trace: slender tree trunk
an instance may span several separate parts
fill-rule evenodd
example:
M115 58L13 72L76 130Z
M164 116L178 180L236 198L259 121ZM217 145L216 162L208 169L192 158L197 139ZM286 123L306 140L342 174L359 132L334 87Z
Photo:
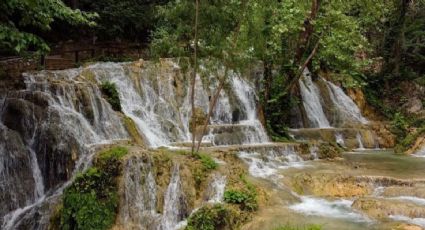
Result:
M299 69L296 75L295 75L296 77L292 79L292 80L286 89L286 92L291 91L293 91L292 90L296 84L299 78L302 76L305 69L311 62L313 58L316 54L319 47L320 41L320 37L319 39L316 43L312 51L303 64Z
M312 0L312 2L310 14L304 21L304 30L300 33L295 53L294 62L297 66L297 68L300 64L312 34L313 34L314 28L312 23L316 18L319 10L320 4L320 0Z
M199 139L197 144L196 151L197 152L199 151L202 141L203 136L206 134L206 133L210 118L211 118L214 111L215 107L216 104L222 89L228 76L228 69L226 65L224 74L222 77L219 81L219 84L216 90L214 95L209 104L209 111L207 116L205 120L201 130Z
M198 152L200 148L202 141L203 136L204 136L211 117L213 113L215 106L220 94L222 89L224 86L225 82L227 79L228 71L229 67L225 63L225 71L223 76L220 80L219 78L219 83L218 87L215 92L212 99L211 100L209 106L209 111L201 131L196 150L196 152ZM232 48L236 47L240 31L241 23L239 22L235 30L236 31L232 41ZM242 4L241 8L244 9L246 5L247 1L243 1Z
M198 59L197 54L198 48L198 26L199 6L199 0L194 0L196 1L195 6L195 26L194 31L195 29L194 36L194 61L193 72L191 82L191 103L192 119L194 118L195 114L195 86L197 71L197 64L198 66L197 59ZM196 124L195 127L192 127L192 144L191 153L194 154L195 145L196 129Z

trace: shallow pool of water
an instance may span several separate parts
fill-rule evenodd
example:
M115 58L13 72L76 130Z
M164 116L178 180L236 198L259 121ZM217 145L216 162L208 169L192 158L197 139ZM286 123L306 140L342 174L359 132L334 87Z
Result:
M425 179L425 158L420 158L412 156L397 155L390 151L366 151L347 153L343 153L343 159L332 161L309 161L303 164L307 167L300 167L278 168L277 170L280 180L263 178L255 178L260 185L271 193L270 197L269 204L259 210L258 214L250 224L246 225L243 229L258 229L271 230L281 225L290 224L301 228L309 224L317 224L323 226L323 229L336 230L344 229L351 230L378 229L391 229L395 223L406 223L419 224L423 223L424 218L417 218L413 219L402 216L391 216L387 219L375 220L369 217L365 214L353 209L351 206L356 197L350 198L324 197L317 197L309 195L299 195L292 191L285 185L284 180L298 173L307 173L311 174L320 173L333 173L337 175L364 176L376 176L391 177L401 179ZM414 197L395 197L391 199L403 200L407 202L414 202L425 205L425 200Z

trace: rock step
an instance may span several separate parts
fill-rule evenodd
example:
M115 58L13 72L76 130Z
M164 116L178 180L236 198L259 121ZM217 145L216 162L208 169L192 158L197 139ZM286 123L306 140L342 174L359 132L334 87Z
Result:
M344 141L345 147L350 149L354 149L359 148L359 143L358 136L359 134L364 148L374 149L378 146L375 133L371 130L363 127L357 128L314 128L292 129L289 130L289 134L293 136L294 139L299 140L317 141L332 142L337 142L337 136L339 135Z

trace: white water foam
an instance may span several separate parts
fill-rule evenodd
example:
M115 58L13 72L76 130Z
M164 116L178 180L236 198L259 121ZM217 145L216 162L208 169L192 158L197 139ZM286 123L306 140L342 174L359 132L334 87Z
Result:
M322 79L326 82L329 89L330 95L332 101L336 106L342 119L345 121L357 122L362 124L366 124L368 123L367 119L363 117L360 111L360 110L351 98L347 95L346 95L342 89L331 82L324 79Z
M209 186L209 190L211 191L211 195L208 200L209 203L221 203L223 200L225 189L227 181L226 176L225 176L218 173L216 174L214 174L213 179Z
M323 128L327 128L331 127L329 122L324 113L320 98L321 98L320 92L317 86L312 82L311 74L308 69L304 69L303 76L299 81L300 90L304 107L307 115L307 117L310 122L311 127Z
M369 220L364 216L354 211L351 207L353 201L349 200L342 199L331 201L325 199L308 196L300 196L301 203L295 204L290 206L289 208L297 212L309 215L320 216L331 218L344 219L348 219L352 220L356 222L368 222Z

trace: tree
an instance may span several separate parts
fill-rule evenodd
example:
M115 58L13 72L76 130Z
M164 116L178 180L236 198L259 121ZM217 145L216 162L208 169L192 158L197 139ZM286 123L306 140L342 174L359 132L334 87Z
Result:
M49 48L45 41L37 35L37 32L50 30L52 22L57 19L65 21L72 25L94 25L92 19L97 15L82 12L79 10L73 10L66 6L61 0L5 0L0 2L0 50L7 52L20 54L31 49L32 50L43 52L47 52Z
M155 12L155 8L168 2L168 0L119 0L121 1L113 0L79 0L79 8L85 11L96 12L99 16L96 21L98 26L96 27L94 32L99 39L100 40L112 40L119 39L129 41L147 42L156 21Z
M208 113L206 120L202 127L196 151L199 150L200 144L214 110L216 103L221 91L225 84L230 70L238 71L239 68L251 60L248 50L252 45L246 42L242 42L239 36L248 24L244 24L244 19L247 19L246 12L249 0L241 1L199 1L199 8L196 9L197 1L182 0L184 1L173 1L161 8L159 12L162 19L158 28L153 35L153 40L151 46L152 53L157 56L165 57L186 56L191 56L192 48L196 48L196 58L191 62L196 70L198 63L194 61L198 58L206 58L224 66L223 75L218 77L219 78L217 87L211 95ZM200 12L198 20L196 39L200 42L194 42L192 25L195 18L193 12Z

